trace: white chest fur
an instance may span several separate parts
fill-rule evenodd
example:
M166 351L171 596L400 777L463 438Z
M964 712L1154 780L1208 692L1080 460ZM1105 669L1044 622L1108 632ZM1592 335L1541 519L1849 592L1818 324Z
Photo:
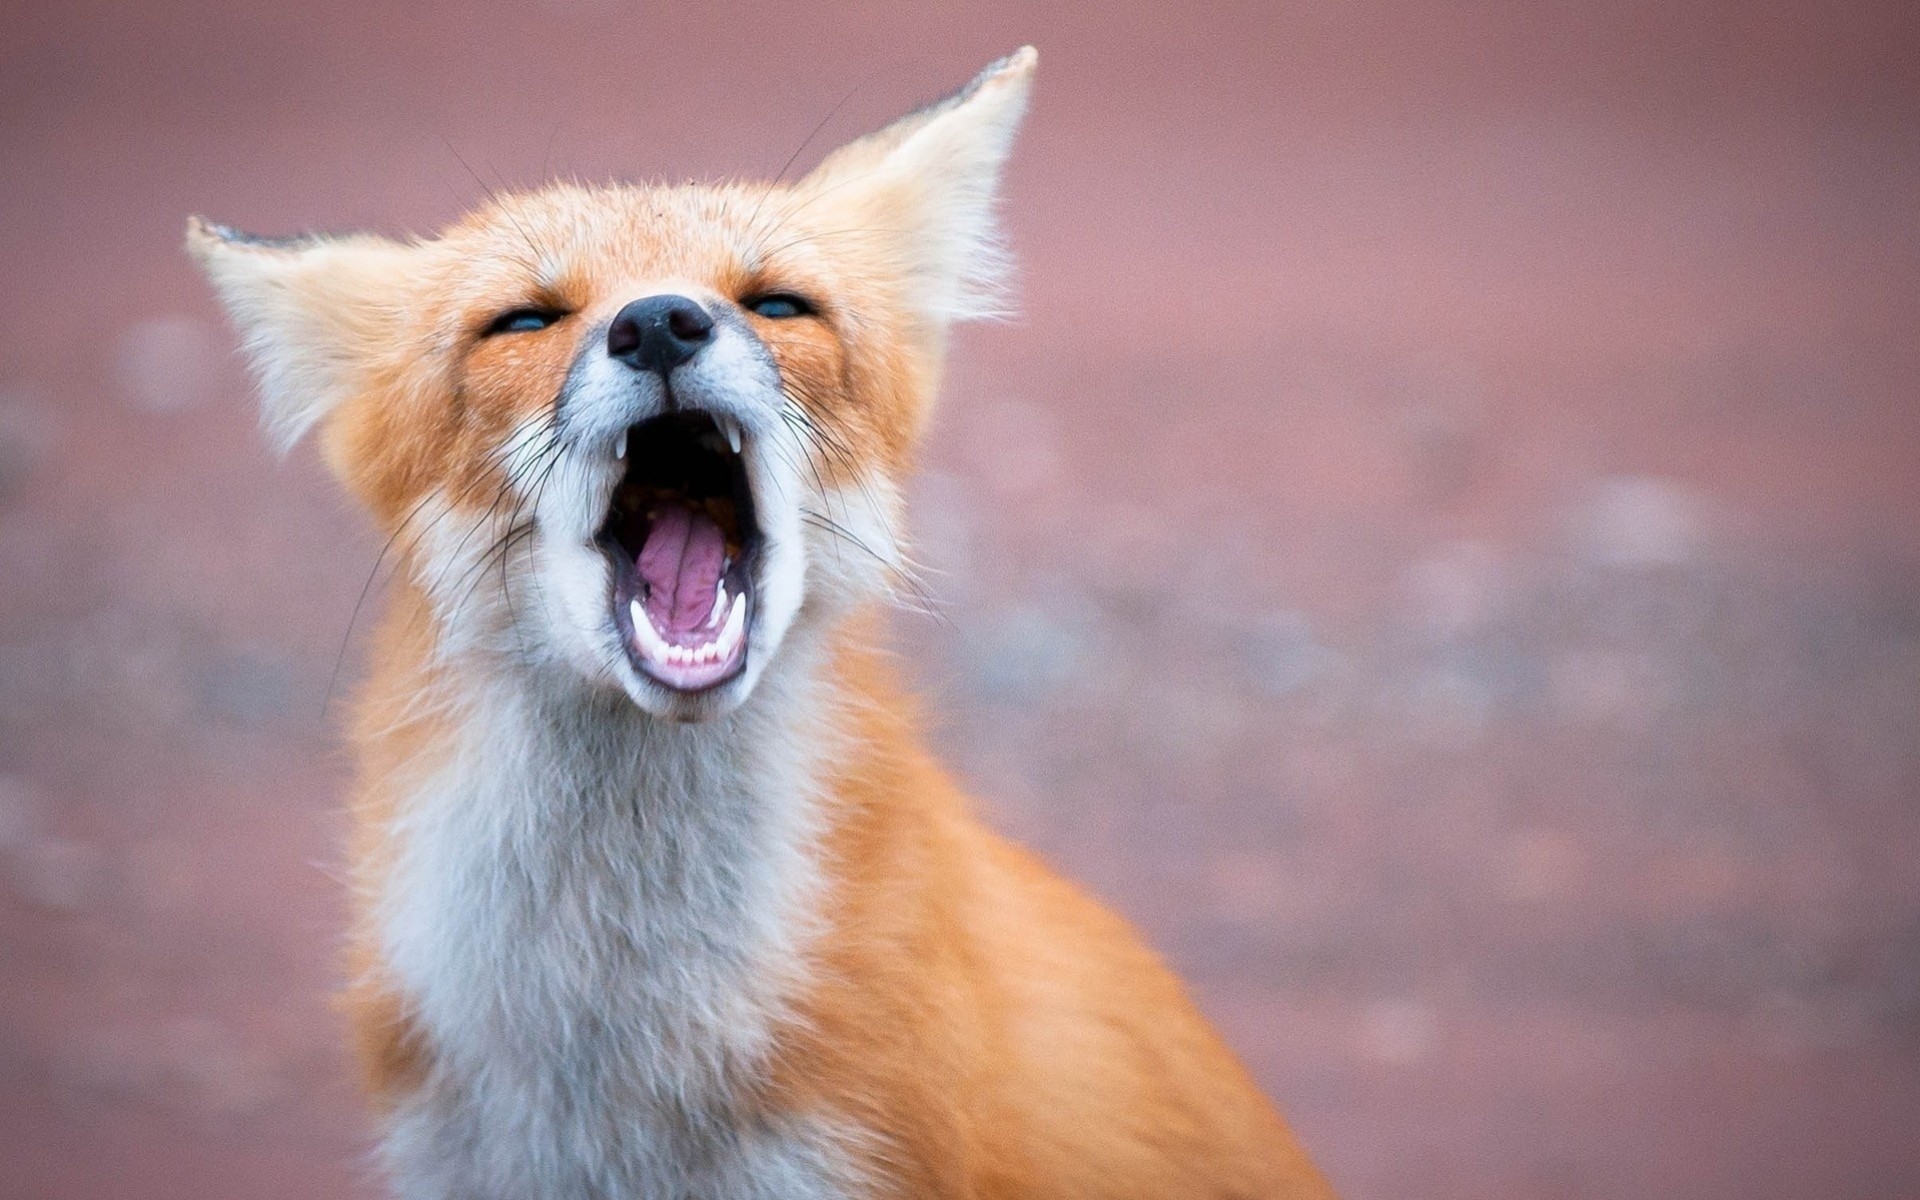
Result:
M649 721L623 701L544 697L507 687L468 708L453 755L415 788L396 826L398 854L378 909L388 959L431 1049L428 1081L393 1114L383 1153L402 1196L488 1200L844 1196L851 1183L842 1129L766 1116L750 1104L791 991L803 976L818 883L812 857L820 734L788 716L818 709L773 682L736 715L704 726Z

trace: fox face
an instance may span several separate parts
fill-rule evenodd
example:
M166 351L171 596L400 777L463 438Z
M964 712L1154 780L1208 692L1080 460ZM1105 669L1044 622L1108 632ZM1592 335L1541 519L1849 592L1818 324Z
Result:
M432 609L439 658L620 691L653 716L699 721L737 708L793 637L883 590L902 566L899 487L931 408L949 323L992 312L1004 264L991 210L998 178L1025 105L1036 56L1026 48L992 65L957 95L838 150L801 181L785 185L553 187L498 198L434 238L404 243L367 235L265 240L196 219L188 241L240 329L261 384L266 429L283 448L317 429L327 463L390 537L390 552Z

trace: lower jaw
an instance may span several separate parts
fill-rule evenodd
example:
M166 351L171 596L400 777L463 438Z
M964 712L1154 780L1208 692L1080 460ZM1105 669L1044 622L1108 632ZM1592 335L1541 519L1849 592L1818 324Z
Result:
M722 653L690 661L686 658L669 658L660 652L661 639L655 636L652 647L636 631L635 622L647 620L645 614L632 611L633 600L618 598L615 625L621 638L628 662L639 676L675 694L693 696L718 689L740 675L745 669L748 650L747 644L754 614L752 597L749 591L742 596L741 628L733 645Z

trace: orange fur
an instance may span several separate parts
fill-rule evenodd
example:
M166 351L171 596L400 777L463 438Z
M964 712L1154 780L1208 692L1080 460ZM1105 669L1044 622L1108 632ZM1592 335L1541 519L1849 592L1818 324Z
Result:
M888 1132L901 1195L1001 1197L1315 1197L1331 1195L1257 1088L1161 962L1120 919L974 818L964 797L921 748L910 705L860 630L848 635L836 671L856 697L860 719L855 751L836 773L835 828L828 847L838 925L820 950L829 981L806 999L804 1023L782 1067L786 1092L831 1107L857 1103L866 1118Z
M388 883L411 792L453 752L452 716L426 699L458 687L460 666L436 652L447 631L426 586L415 515L431 497L476 520L512 486L498 450L515 429L550 405L577 350L577 336L654 281L686 281L717 297L739 297L778 286L824 299L817 321L750 320L829 449L808 466L823 487L902 478L926 422L941 366L945 317L917 310L897 231L921 222L935 185L893 164L920 137L998 102L1032 72L1030 52L952 101L843 150L792 187L586 188L568 185L500 199L432 241L404 246L367 239L309 246L258 245L203 225L191 240L262 354L288 353L272 339L317 321L334 341L261 368L271 393L279 376L298 380L286 429L320 424L327 461L394 539L400 574L352 727L360 761L351 849L360 914L352 934L346 1006L369 1088L385 1108L403 1101L433 1070L435 1047L385 960L377 900ZM839 616L826 636L822 722L836 735L821 789L819 932L805 948L806 973L790 994L769 1071L750 1101L768 1112L819 1114L863 1132L854 1145L876 1194L907 1197L1323 1197L1331 1194L1252 1081L1159 960L1122 921L973 818L963 795L925 753L910 705L874 647L876 614L867 608ZM494 313L531 302L566 310L568 320L510 340L479 336Z

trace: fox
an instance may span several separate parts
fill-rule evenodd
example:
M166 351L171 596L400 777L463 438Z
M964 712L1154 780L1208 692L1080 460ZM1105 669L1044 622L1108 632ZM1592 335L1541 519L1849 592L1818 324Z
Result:
M393 576L346 732L356 761L346 850L352 899L341 1005L377 1129L377 1166L396 1195L417 1200L1328 1197L1333 1194L1275 1109L1172 973L1123 920L986 825L926 748L919 716L885 642L884 619L909 572L902 490L932 415L952 325L1001 311L1009 255L996 217L1000 179L1029 98L1038 54L1023 46L950 96L839 148L794 182L647 185L559 182L499 195L432 237L258 236L192 217L186 239L252 361L266 435L283 453L311 434L328 469L387 537Z

